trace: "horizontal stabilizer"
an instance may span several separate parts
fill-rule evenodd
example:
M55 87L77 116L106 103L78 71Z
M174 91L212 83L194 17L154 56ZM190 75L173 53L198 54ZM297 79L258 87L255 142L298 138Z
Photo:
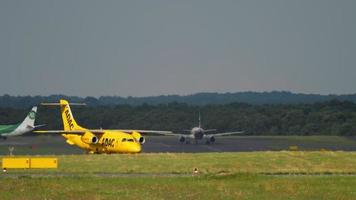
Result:
M34 130L34 129L48 125L46 124L42 124L40 125L33 126L31 125L27 125L27 128Z
M84 106L88 104L84 103L71 103L67 104L63 103L42 103L39 105L48 106L62 106L69 105L80 106Z
M34 129L48 125L46 124L40 124L42 125L37 125L33 127Z

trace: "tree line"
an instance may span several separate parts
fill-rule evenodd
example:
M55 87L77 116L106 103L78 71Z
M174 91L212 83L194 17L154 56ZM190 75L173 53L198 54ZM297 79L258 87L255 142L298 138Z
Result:
M177 132L194 127L198 125L198 113L201 112L202 124L203 128L210 129L218 129L218 131L237 131L242 130L248 135L338 135L347 136L356 135L356 103L345 101L332 100L327 102L310 104L275 104L256 105L241 103L234 103L222 105L208 105L202 106L190 105L183 103L172 103L156 105L143 104L139 106L126 105L106 106L72 106L72 111L77 122L85 127L92 128L119 129L140 129L163 130L171 130ZM39 106L36 124L47 124L46 129L62 129L62 124L59 107L47 107ZM17 123L24 119L30 109L0 108L0 124L6 124Z
M59 95L41 96L14 96L6 95L0 96L0 107L27 108L42 102L58 102L59 99L63 98L68 100L71 102L84 102L91 106L105 106L126 105L139 106L143 104L155 105L164 104L168 104L172 102L185 103L191 105L203 106L206 105L218 105L236 103L234 102L253 104L253 105L274 104L306 104L330 101L334 99L341 101L350 101L356 103L356 94L344 95L330 95L308 94L300 94L283 91L275 91L271 92L247 92L225 93L199 93L185 96L175 95L166 95L146 97L122 97L118 96L84 97Z

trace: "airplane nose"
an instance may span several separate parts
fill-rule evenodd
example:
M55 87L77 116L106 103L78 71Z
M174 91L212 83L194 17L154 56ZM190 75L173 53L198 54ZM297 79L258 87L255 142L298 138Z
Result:
M132 149L134 153L140 153L142 149L141 150L141 145L137 145Z

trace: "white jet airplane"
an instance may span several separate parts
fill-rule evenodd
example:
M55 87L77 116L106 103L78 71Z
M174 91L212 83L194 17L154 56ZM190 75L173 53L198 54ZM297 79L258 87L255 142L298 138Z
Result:
M17 136L22 135L33 130L38 127L45 126L43 125L34 126L37 110L37 106L34 106L28 114L27 116L22 123L15 124L11 125L0 125L0 138L5 139L7 139L7 137Z
M215 137L223 136L240 134L244 133L243 131L231 132L216 133L212 133L210 132L215 132L218 130L214 129L208 129L206 130L201 127L201 120L200 111L199 113L199 123L198 127L195 127L190 130L184 130L185 132L189 132L190 134L170 133L165 133L162 135L178 136L181 143L184 143L189 144L190 142L190 140L194 140L197 145L198 141L198 140L202 140L205 139L207 145L215 142ZM209 134L208 134L209 132L211 133Z

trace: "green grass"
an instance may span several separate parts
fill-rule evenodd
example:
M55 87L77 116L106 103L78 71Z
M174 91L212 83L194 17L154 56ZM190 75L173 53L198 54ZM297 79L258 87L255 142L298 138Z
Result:
M118 155L80 155L58 156L60 167L56 170L9 170L7 174L0 175L0 199L356 199L356 152L295 152L283 151L281 152L213 153L198 153L194 154L182 153L163 153L128 155L124 154ZM199 175L193 177L192 172L194 168L199 168ZM40 173L51 175L51 177L38 177L32 176ZM108 177L100 177L95 173L107 173ZM116 174L132 174L132 176L113 176ZM66 176L55 176L61 174Z
M143 177L139 178L135 177L111 178L99 178L81 177L71 178L67 177L57 178L24 178L14 179L12 178L0 179L1 199L81 199L85 200L98 199L199 199L306 199L356 199L356 177L330 176L272 176L248 174L237 174L235 175L213 176L191 177Z
M17 173L23 173L27 174L40 172L53 173L76 173L80 174L101 173L144 173L167 174L190 174L194 168L198 168L201 174L218 174L222 173L226 174L241 173L302 173L306 174L323 173L340 173L345 174L356 173L356 152L341 152L325 151L323 152L285 151L279 152L254 152L232 153L152 153L131 155L123 154L101 155L73 155L57 156L60 167L56 170L11 170Z
M182 154L162 153L154 154L122 155L110 155L65 156L58 157L61 165L60 172L82 173L84 168L86 173L96 172L143 173L191 173L194 168L198 168L200 172L206 174L229 173L281 173L285 172L294 173L321 173L325 172L338 173L356 173L356 153L334 152L264 152L242 153L214 153Z

